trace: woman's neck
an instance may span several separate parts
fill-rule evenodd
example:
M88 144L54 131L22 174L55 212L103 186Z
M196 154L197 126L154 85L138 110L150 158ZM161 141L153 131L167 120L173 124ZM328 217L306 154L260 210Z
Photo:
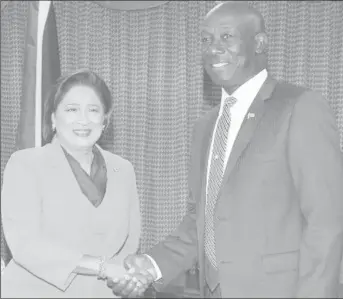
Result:
M66 144L60 142L61 146L75 159L81 164L81 166L88 168L92 163L94 155L93 154L93 147L77 148L72 148Z
M66 149L82 166L86 166L88 169L92 163L93 159L93 155L92 148L90 149L83 149L77 150L73 149L72 152L70 149Z

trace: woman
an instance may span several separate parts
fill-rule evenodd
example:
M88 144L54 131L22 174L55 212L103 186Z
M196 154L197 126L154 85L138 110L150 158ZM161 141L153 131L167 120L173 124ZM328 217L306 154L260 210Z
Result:
M139 247L140 227L140 217L139 204L133 167L129 161L102 149L96 144L109 122L112 109L112 101L110 92L104 81L91 71L81 71L60 78L52 90L45 108L45 118L44 139L52 141L42 147L22 150L13 153L5 168L1 198L2 220L5 237L11 251L13 258L2 274L1 297L115 297L106 285L106 278L111 279L124 276L123 260L128 254L135 253Z

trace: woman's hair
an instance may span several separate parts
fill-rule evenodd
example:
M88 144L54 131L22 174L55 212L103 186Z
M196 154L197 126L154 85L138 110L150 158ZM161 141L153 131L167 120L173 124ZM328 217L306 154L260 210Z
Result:
M59 78L56 83L51 88L48 93L47 98L44 105L43 120L43 137L44 143L50 142L53 138L54 132L52 128L52 122L51 117L53 113L55 113L59 105L68 91L72 88L76 86L87 86L93 89L99 97L102 104L104 108L105 116L105 127L107 127L109 123L110 116L112 111L113 105L112 97L109 89L104 80L92 71L83 69L71 74L68 74Z

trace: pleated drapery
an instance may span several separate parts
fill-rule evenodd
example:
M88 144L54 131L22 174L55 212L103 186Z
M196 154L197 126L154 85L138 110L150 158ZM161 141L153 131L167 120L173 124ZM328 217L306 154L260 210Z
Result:
M193 125L200 116L220 101L220 89L212 84L202 68L200 57L199 25L203 17L214 5L214 1L170 1L165 4L145 10L111 10L89 1L54 1L58 33L62 74L86 66L102 76L112 91L115 107L112 124L100 142L105 148L130 160L135 168L141 205L143 230L141 250L145 251L167 235L177 226L186 212L188 191L187 178L190 144ZM265 18L269 40L269 61L270 71L276 78L307 86L322 93L329 102L335 113L341 136L341 148L343 148L343 6L341 1L252 1L252 5L259 9ZM10 155L15 149L15 138L19 120L24 50L27 2L14 1L7 4L1 15L1 174ZM8 258L2 241L2 255Z

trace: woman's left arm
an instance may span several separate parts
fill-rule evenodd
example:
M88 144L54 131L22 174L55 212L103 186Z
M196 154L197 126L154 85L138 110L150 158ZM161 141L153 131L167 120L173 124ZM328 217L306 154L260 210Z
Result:
M140 207L140 203L138 195L136 181L136 177L134 169L131 163L129 161L129 177L128 175L130 181L128 185L129 187L129 198L125 199L130 201L129 210L129 226L128 237L121 251L114 258L114 260L122 261L130 254L134 254L138 251L140 243L141 229L141 220Z

